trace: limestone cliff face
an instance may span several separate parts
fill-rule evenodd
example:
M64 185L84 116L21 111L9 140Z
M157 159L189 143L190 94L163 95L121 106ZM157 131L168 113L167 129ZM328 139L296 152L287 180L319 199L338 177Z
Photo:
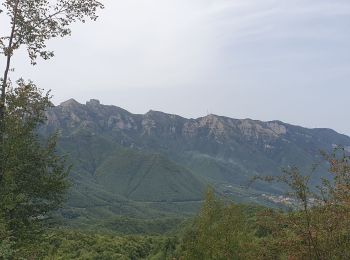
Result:
M308 152L316 152L320 149L331 149L334 144L341 144L345 146L350 146L350 138L329 129L308 129L283 123L278 121L265 122L248 119L235 119L211 114L197 119L187 119L179 116L152 110L143 115L133 114L119 107L103 105L97 100L91 100L82 105L71 98L47 112L48 120L44 130L51 131L59 129L64 137L80 131L108 136L125 145L144 147L153 147L153 149L181 149L197 149L218 150L227 152L241 149L245 147L249 150L260 150L266 153L279 152L290 149L301 149Z
M127 111L117 107L101 105L98 100L89 100L85 105L79 103L73 99L64 102L47 112L48 118L47 127L62 129L69 132L69 130L82 128L97 132L104 131L132 131L136 132L141 136L150 136L160 134L163 136L181 136L185 138L207 137L220 142L224 141L235 136L249 140L272 140L280 138L287 133L287 128L284 124L276 122L264 122L248 119L240 120L217 116L212 114L198 119L186 119L179 116L164 113L152 110L143 115L132 114Z
M329 151L338 145L342 145L350 151L350 137L339 134L329 129L309 129L284 123L279 121L264 122L250 119L235 119L211 114L197 119L187 119L179 116L152 110L143 115L133 114L119 107L103 105L97 100L91 100L83 104L71 99L47 111L48 120L40 131L44 134L56 131L60 131L59 148L74 159L76 176L83 178L92 177L83 186L95 181L99 173L110 173L110 178L122 168L122 173L127 175L136 172L135 167L140 167L140 172L144 177L144 170L153 167L153 155L158 154L180 166L180 173L185 169L181 182L170 182L167 191L172 190L175 183L182 183L179 187L185 186L192 178L185 178L189 171L197 177L215 185L234 186L234 193L249 182L253 176L280 174L281 168L291 165L296 165L302 169L307 170L316 161L320 160L319 154L320 149ZM160 180L169 180L178 175L178 170L168 170L170 164L166 163L156 171ZM268 184L259 184L254 188L258 192L280 192L279 187L273 187ZM114 179L108 179L105 184L116 188L121 182L120 175ZM156 180L147 178L143 179L152 187ZM133 154L133 160L128 153ZM325 165L323 173L327 170ZM140 165L144 160L145 164Z

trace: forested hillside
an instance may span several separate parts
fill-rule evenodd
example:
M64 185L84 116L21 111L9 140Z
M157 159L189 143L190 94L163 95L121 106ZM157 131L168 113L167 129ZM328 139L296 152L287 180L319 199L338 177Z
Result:
M151 111L143 115L133 114L119 107L102 105L96 100L81 104L72 99L47 111L48 121L41 131L45 135L56 131L60 132L59 150L68 156L69 162L73 165L71 176L73 185L68 196L68 202L62 212L62 216L71 223L91 222L91 219L109 219L118 216L125 216L142 219L167 217L176 218L192 215L197 212L201 204L203 192L208 184L213 186L218 194L236 202L255 203L271 206L282 201L278 196L284 195L285 186L257 181L251 185L251 180L256 176L275 176L280 174L283 167L296 165L306 173L310 172L314 164L321 161L320 150L330 151L339 144L350 147L350 138L329 129L309 129L291 125L279 121L265 122L248 119L241 120L212 115L196 119L190 119L155 111ZM319 177L327 173L327 166L322 162L310 183L315 184L320 182Z

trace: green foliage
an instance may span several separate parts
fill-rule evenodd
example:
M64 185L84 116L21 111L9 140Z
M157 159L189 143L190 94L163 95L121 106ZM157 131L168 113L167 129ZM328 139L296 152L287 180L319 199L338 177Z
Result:
M104 230L125 235L130 235L134 234L143 235L160 235L172 232L176 230L184 220L179 218L171 218L149 219L139 219L131 218L123 216L118 216L120 217L115 217L111 220L104 221L99 224L96 228L99 230Z
M0 14L8 17L2 20L8 23L8 28L9 35L0 35L0 54L4 57L5 67L0 81L1 85L0 90L0 259L35 259L40 257L42 250L39 245L42 238L43 227L49 222L50 212L58 208L63 201L67 185L66 177L68 172L62 157L57 156L55 152L56 142L56 136L51 136L46 140L39 139L37 135L38 126L46 119L45 112L51 105L48 94L44 95L32 82L26 83L21 79L17 81L17 85L14 89L10 78L11 62L15 52L22 46L27 50L31 64L35 65L38 57L45 59L51 58L54 54L46 49L46 41L52 38L65 36L71 34L70 25L77 20L85 23L85 19L97 20L96 11L104 6L99 2L94 0L55 0L51 1L43 0L6 0L1 3Z
M77 21L85 22L85 19L97 20L96 11L104 6L96 0L76 0L72 1L66 0L28 0L24 1L20 0L4 0L1 5L0 15L6 14L7 19L2 19L6 24L8 35L0 35L0 54L4 57L5 67L0 81L1 85L0 90L0 140L2 141L4 137L5 114L6 106L7 92L11 85L10 73L13 69L11 66L11 62L14 55L21 47L25 47L32 65L35 65L38 57L45 59L49 59L54 56L53 52L46 49L46 42L52 38L68 36L71 32L70 25ZM0 168L0 174L4 173L1 167Z
M60 222L62 227L90 232L97 232L109 234L120 235L163 235L170 234L176 231L186 220L182 218L171 218L167 217L150 219L146 219L134 218L126 216L113 216L112 218L106 219L85 219L82 217L74 221L68 221L65 219L56 222Z
M45 110L51 105L48 95L42 95L41 90L31 83L26 84L22 80L18 82L18 87L7 92L4 137L1 150L3 158L7 158L2 163L2 173L0 177L0 233L2 252L8 252L12 248L16 248L16 254L22 255L27 254L26 250L31 252L37 250L33 248L28 249L29 244L34 245L36 239L40 239L41 228L48 220L50 212L58 208L64 200L64 195L68 186L66 178L68 171L63 158L56 155L55 150L56 141L55 137L50 138L45 142L41 142L36 133L36 128L45 120Z
M72 231L57 231L47 235L47 241L41 245L48 252L44 259L85 259L132 259L149 259L158 254L167 239L162 237L152 237L146 236L142 237L138 236L119 236L95 234Z
M3 213L0 212L0 259L7 259L11 257L14 253L15 252L14 247L14 243L11 239L11 234L7 226L3 216Z
M7 12L6 13L11 20L11 26L14 33L7 37L1 37L0 46L5 56L12 56L14 51L18 49L23 45L25 46L32 64L36 64L37 56L47 60L53 56L53 52L46 50L46 41L52 38L61 37L71 34L70 25L77 20L85 22L85 19L97 20L96 10L104 7L100 2L93 0L76 0L74 1L60 0L49 1L45 0L29 0L25 1L15 0L5 0L3 4Z
M220 201L214 198L214 193L210 190L207 195L205 203L201 211L196 219L193 227L185 235L181 244L178 254L185 259L250 259L254 254L254 230L249 224L247 216L244 213L242 207L233 204L227 205Z
M318 192L313 192L309 184L309 176L303 176L297 168L293 168L286 170L279 180L285 182L290 188L292 192L290 194L294 196L296 203L290 212L278 212L270 210L260 214L258 218L260 228L259 232L262 236L261 244L263 249L261 255L264 259L277 259L281 258L302 259L350 259L350 206L349 202L350 186L350 174L349 157L343 149L336 149L332 155L324 155L330 167L329 171L333 177L333 182L323 178L323 185L318 187Z
M177 221L168 219L142 222L135 219L119 218L112 220L106 230L100 229L95 232L70 231L63 229L47 233L46 240L39 244L46 252L44 259L144 259L157 260L190 259L252 259L257 256L258 238L254 237L254 227L251 223L257 209L253 207L248 207L231 204L226 204L214 197L213 192L209 191L201 212L196 219L179 226ZM177 222L177 231L164 235L150 236L146 234L139 236L107 234L107 230L118 229L125 233L143 232L151 234L156 230L161 230L169 224L173 225L172 221Z
M349 203L350 185L350 175L349 158L343 150L338 150L332 155L324 155L330 166L330 173L335 177L333 182L324 179L324 185L319 187L317 193L309 185L309 177L302 175L298 168L294 167L284 171L283 175L274 178L287 184L290 189L289 196L294 196L295 204L287 211L269 209L253 206L236 205L230 202L217 199L212 189L207 192L206 199L201 211L196 218L185 225L180 226L178 221L174 219L143 220L118 217L104 223L95 229L106 234L61 230L48 233L45 241L40 241L40 246L47 254L37 256L46 259L150 259L154 260L187 259L216 259L313 259L317 260L340 259L350 259L350 242L349 238L350 222L350 207ZM171 226L177 226L177 232L160 235ZM1 244L4 254L11 252L11 248L5 243ZM118 237L112 233L106 235L107 230L114 230L120 233ZM136 234L143 234L143 236L126 236L121 234ZM152 237L146 234L159 235Z
M202 210L196 219L193 226L186 232L176 250L175 255L183 259L313 259L317 260L336 259L350 259L350 199L350 158L344 149L336 149L332 155L323 154L330 167L329 171L333 178L331 182L328 178L324 178L320 187L312 187L310 183L310 176L302 174L298 168L294 167L285 170L281 176L265 178L269 180L275 180L285 183L289 189L288 196L294 199L290 209L286 211L269 209L265 210L241 207L233 204L226 205L214 198L213 192L209 192Z

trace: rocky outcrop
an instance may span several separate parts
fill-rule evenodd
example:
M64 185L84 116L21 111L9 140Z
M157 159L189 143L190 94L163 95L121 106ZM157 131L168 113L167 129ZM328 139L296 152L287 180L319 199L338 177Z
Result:
M85 104L81 104L74 99L70 99L53 108L47 112L48 119L46 127L48 130L59 129L64 136L80 130L87 130L93 133L107 134L109 136L114 136L122 143L130 143L134 146L138 141L140 146L149 145L160 147L172 145L193 146L201 144L210 147L205 143L216 144L230 150L237 150L237 144L250 144L266 152L270 152L279 147L281 142L288 143L295 143L306 147L305 150L316 151L320 148L325 149L331 148L334 143L339 143L350 146L349 138L328 129L310 129L289 125L279 121L264 122L250 119L235 119L211 114L197 119L187 119L179 116L151 110L143 115L133 114L119 107L103 105L96 99L92 99Z

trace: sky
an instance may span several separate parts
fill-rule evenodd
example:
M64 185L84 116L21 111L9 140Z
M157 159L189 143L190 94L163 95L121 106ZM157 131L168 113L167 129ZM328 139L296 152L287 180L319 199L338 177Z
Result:
M15 71L12 78L20 76L32 79L39 87L52 90L55 105L72 97L83 104L91 98L98 99L104 104L116 105L135 113L145 113L151 109L193 118L213 114L223 115L235 118L249 118L263 120L278 120L307 127L332 128L341 133L350 135L349 108L350 84L350 0L115 0L101 0L105 5L105 9L99 12L100 17L96 23L74 24L72 37L50 41L47 46L55 51L56 57L49 61L39 61L37 66L31 66L23 50L16 54L13 64Z

